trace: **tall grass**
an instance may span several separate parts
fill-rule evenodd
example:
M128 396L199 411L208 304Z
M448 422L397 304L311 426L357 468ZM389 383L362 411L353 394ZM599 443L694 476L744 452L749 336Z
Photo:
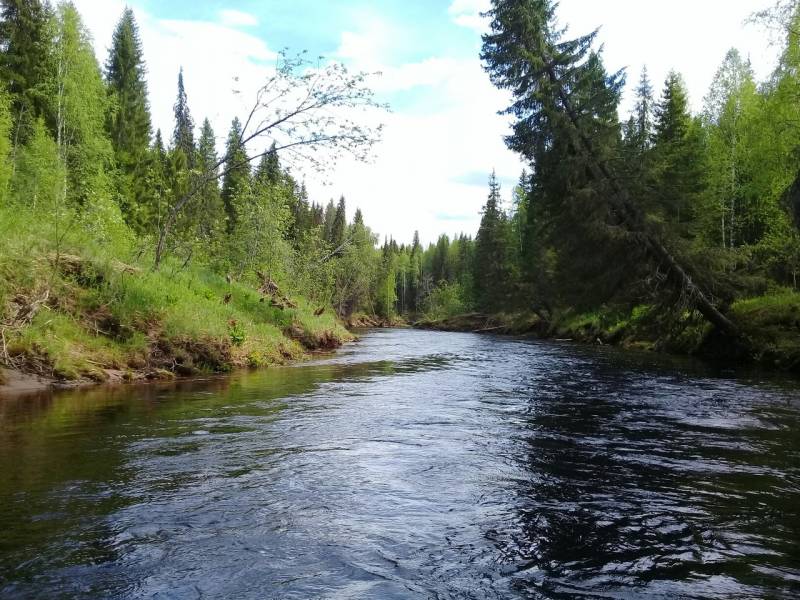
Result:
M306 342L319 338L338 341L349 339L349 335L328 310L318 318L305 298L294 298L298 308L275 308L248 282L232 282L203 266L168 259L158 271L152 270L152 256L146 247L139 247L126 235L96 237L82 224L56 225L39 219L29 211L0 208L0 308L6 341L5 355L0 357L17 366L68 379L83 377L101 379L108 369L128 370L161 369L184 371L223 370L244 365L263 365L302 357L305 350L295 337ZM31 321L15 319L21 307L38 299L44 299Z

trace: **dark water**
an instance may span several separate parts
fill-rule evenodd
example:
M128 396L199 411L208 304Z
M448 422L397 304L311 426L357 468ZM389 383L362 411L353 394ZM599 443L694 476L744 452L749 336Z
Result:
M381 330L326 361L229 378L159 387L127 387L0 401L0 598L19 598L377 598L787 598L800 596L800 394L796 383L713 374L693 366L606 350L468 335Z

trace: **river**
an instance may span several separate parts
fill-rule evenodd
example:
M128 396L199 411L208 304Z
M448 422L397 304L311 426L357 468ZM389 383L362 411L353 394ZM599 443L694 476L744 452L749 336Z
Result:
M800 390L797 382L711 370L695 364L609 349L477 335L377 329L335 355L297 366L173 384L91 389L0 401L0 598L338 599L451 598L790 598L800 594Z

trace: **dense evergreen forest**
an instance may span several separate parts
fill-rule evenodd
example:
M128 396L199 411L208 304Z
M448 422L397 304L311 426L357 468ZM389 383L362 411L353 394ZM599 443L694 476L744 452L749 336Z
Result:
M569 40L557 25L556 4L548 0L495 0L490 12L491 30L483 39L482 59L494 84L511 92L514 102L506 111L514 123L506 144L531 165L513 191L512 206L502 207L498 184L493 174L480 228L475 239L442 237L423 262L426 278L417 278L411 288L425 292L436 282L430 297L436 317L447 317L470 309L490 313L527 311L568 334L604 335L612 340L624 333L670 341L684 349L694 349L714 332L755 344L760 351L796 353L800 319L797 289L800 266L800 80L800 4L788 1L752 18L758 26L771 27L784 37L780 61L767 81L757 82L749 61L733 48L726 54L703 101L702 113L692 114L681 74L672 71L659 87L644 69L634 83L635 107L621 119L618 111L626 73L606 70L595 32ZM783 342L774 330L785 327ZM415 250L406 250L413 265Z
M682 76L673 71L659 87L644 70L634 83L636 100L632 115L618 114L626 74L606 70L595 33L568 40L556 24L556 4L548 0L494 0L481 57L492 83L511 92L513 103L506 111L514 126L506 141L527 163L506 207L493 172L477 235L444 236L424 248L416 233L410 245L376 237L358 209L348 221L345 199L310 199L295 165L324 170L342 153L366 160L381 132L348 117L358 110L381 109L361 76L333 63L323 67L283 54L274 76L261 87L251 111L232 121L221 153L209 119L196 126L182 71L177 73L173 132L153 131L142 48L134 13L127 8L119 19L105 64L97 64L92 41L74 5L36 0L2 0L0 20L0 259L0 361L7 366L68 378L104 376L110 370L191 371L282 361L310 348L334 345L348 336L333 315L357 325L375 318L437 321L469 312L495 316L547 334L584 332L591 339L671 340L676 347L691 351L715 335L769 345L776 360L800 361L794 341L787 360L775 348L777 331L797 339L800 251L800 3L784 1L755 19L783 33L781 60L768 80L758 83L747 60L734 48L724 57L699 114L692 114Z

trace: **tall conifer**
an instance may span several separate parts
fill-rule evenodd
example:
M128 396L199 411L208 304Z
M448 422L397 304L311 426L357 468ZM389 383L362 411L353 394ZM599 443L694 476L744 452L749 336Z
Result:
M130 8L126 8L115 29L108 58L105 65L105 78L112 97L112 109L107 125L118 165L130 173L150 146L151 120L147 95L146 73L140 37L133 12Z
M230 234L236 228L239 210L238 202L242 193L247 189L250 184L251 173L246 148L241 144L242 126L238 118L233 119L227 140L221 196L227 217L227 230Z
M191 116L184 84L183 69L181 66L178 77L178 89L176 102L173 108L174 112L175 124L172 140L172 146L173 150L179 149L184 153L187 163L190 168L194 166L195 156L194 122Z
M347 223L346 216L346 206L344 196L341 196L338 202L332 225L331 238L331 243L336 247L338 247L345 242L345 235Z
M474 275L476 298L480 307L486 310L496 310L505 306L508 299L510 258L509 253L510 231L507 218L501 206L500 185L493 170L489 180L489 192L476 239L474 262Z
M37 118L45 114L48 102L48 93L46 87L46 81L49 75L47 62L52 42L52 26L54 15L49 3L41 0L0 0L0 80L4 81L11 98L11 111L13 119L12 138L15 147L26 141Z

